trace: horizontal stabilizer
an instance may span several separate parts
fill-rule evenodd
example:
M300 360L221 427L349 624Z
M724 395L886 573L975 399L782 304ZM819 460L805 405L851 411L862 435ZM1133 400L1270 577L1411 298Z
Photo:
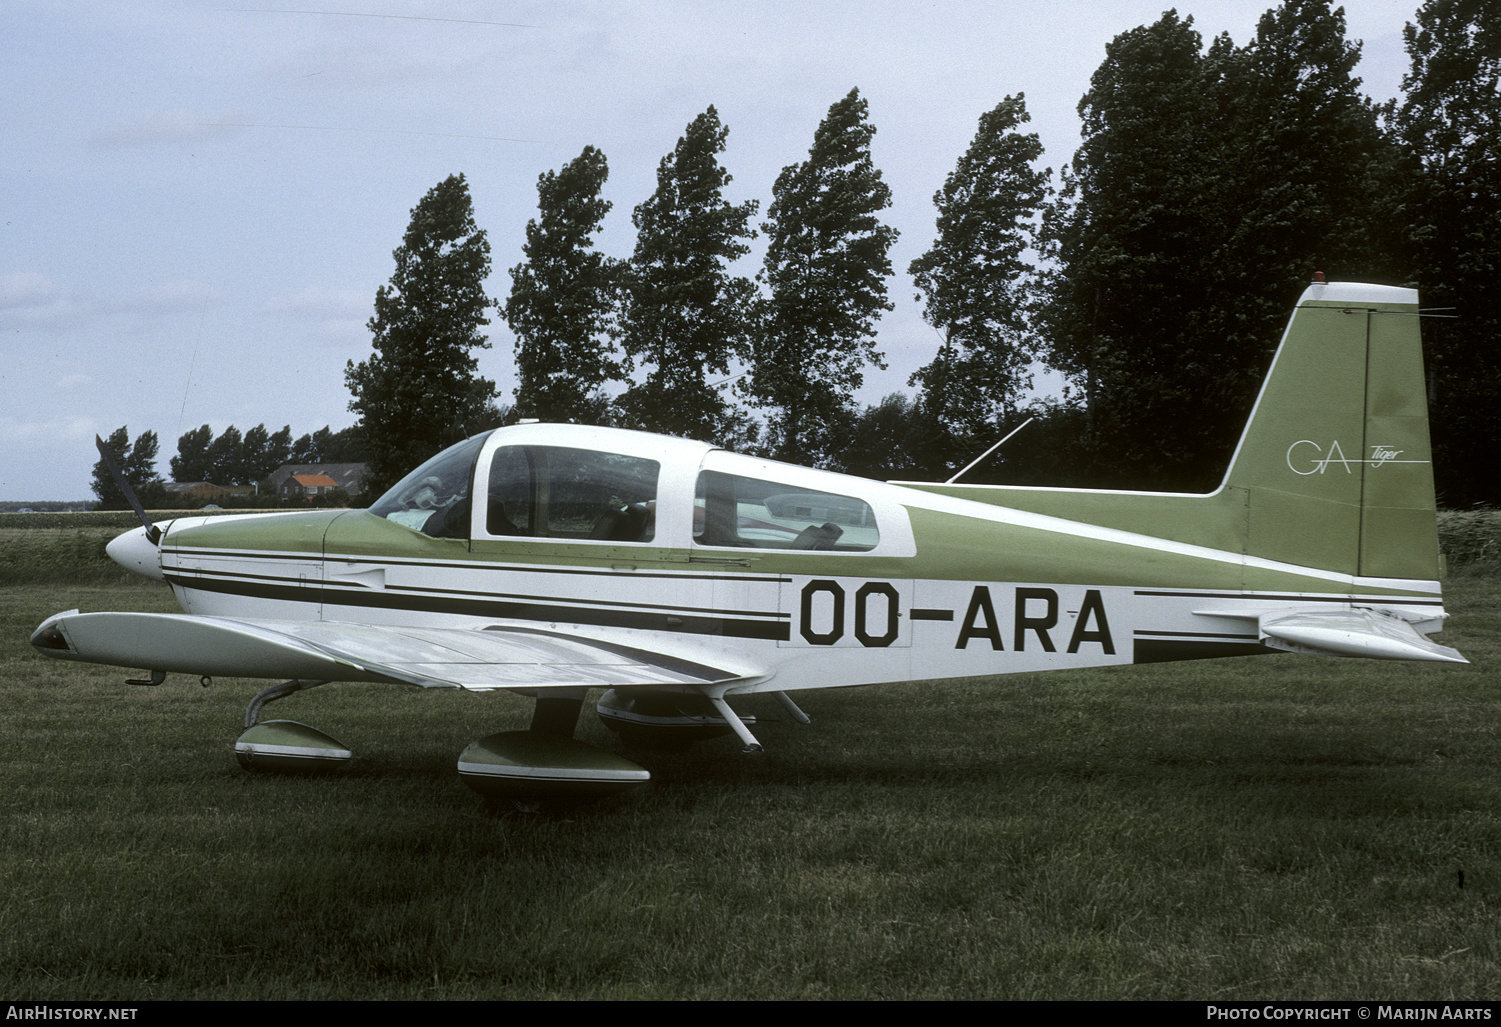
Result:
M1433 642L1407 621L1395 615L1367 609L1308 611L1262 617L1259 622L1260 641L1267 646L1287 651L1351 657L1454 663L1468 663L1458 651Z
M528 627L465 629L381 626L336 622L263 621L175 614L119 613L82 614L72 611L49 618L33 635L31 644L51 656L79 661L201 675L400 683L471 690L696 685L721 683L759 674L758 670L707 665L686 653L667 653Z

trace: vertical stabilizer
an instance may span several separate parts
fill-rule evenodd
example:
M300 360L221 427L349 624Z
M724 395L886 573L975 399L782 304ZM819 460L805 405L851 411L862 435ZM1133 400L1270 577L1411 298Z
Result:
M1208 495L1023 487L905 483L923 490L1354 577L1432 581L1440 577L1435 504L1416 290L1375 285L1317 282L1305 290L1290 321L1221 487Z
M1365 577L1436 579L1439 569L1433 480L1416 290L1354 283L1314 283L1300 299L1227 474L1224 490L1244 495L1247 513L1245 551L1250 555Z

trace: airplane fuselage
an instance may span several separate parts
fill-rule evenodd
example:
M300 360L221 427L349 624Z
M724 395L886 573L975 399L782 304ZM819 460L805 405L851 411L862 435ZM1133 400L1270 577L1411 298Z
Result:
M180 519L168 525L160 547L160 571L189 615L419 627L532 627L699 657L731 658L766 669L730 691L790 690L1268 652L1256 628L1261 614L1378 606L1431 631L1443 618L1437 582L1380 580L1292 565L1228 550L732 454L700 444L614 430L527 424L496 432L477 445L464 476L480 484L529 461L534 478L561 453L589 453L626 466L651 465L653 485L633 501L650 511L649 540L586 538L603 515L587 509L587 495L562 503L558 481L518 485L532 500L530 535L491 514L508 483L473 489L493 502L469 504L463 523L432 536L423 530L441 506L379 514L360 510ZM730 536L710 537L716 499L729 503ZM715 496L714 484L753 481L735 497ZM827 526L836 539L809 539L808 530ZM568 466L569 486L578 486L579 469ZM558 509L540 511L539 494ZM1212 496L1180 498L1212 505Z

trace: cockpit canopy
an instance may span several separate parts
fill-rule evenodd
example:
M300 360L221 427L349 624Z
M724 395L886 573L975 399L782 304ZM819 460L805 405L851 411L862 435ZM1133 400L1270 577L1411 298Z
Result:
M882 540L876 511L864 497L809 487L811 483L854 484L858 480L731 454L698 444L602 429L533 425L476 435L440 453L400 481L369 509L372 513L435 538L472 539L540 538L598 542L841 552L869 552ZM662 538L658 519L663 512L678 514L667 522L681 527L681 537ZM484 509L476 518L471 496L484 495Z

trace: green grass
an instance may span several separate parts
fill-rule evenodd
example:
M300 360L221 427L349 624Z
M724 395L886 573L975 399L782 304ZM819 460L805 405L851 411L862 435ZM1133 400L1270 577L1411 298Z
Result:
M630 752L655 775L651 786L566 816L523 816L490 810L456 778L455 757L476 736L525 726L531 705L520 698L334 684L281 702L271 715L313 722L356 750L355 766L333 778L272 778L241 773L231 752L254 682L172 678L160 688L130 688L121 671L53 662L31 651L24 638L43 617L60 609L174 609L168 592L150 585L0 587L0 994L16 998L815 998L1496 999L1501 901L1501 611L1501 580L1475 576L1450 583L1448 643L1472 659L1468 668L1283 656L803 694L813 726L789 724L769 698L743 701L768 752L746 757L731 738L676 753ZM591 716L582 735L612 749L617 743Z

